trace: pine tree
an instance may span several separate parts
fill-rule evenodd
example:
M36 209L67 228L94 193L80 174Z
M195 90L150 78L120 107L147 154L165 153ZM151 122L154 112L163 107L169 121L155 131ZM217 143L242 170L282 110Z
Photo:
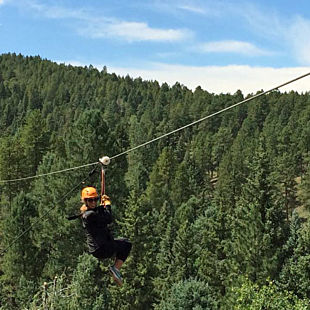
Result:
M0 138L0 180L8 180L18 178L26 172L24 172L25 164L25 159L22 147L19 142L18 138L15 136L9 136ZM1 205L11 205L14 195L14 193L18 193L27 183L14 182L9 182L0 184L0 191L3 195Z
M190 199L186 203L181 205L176 212L175 216L174 225L176 225L177 229L175 240L173 244L172 251L175 258L171 263L172 265L172 270L170 278L169 276L171 282L177 282L183 279L189 279L190 277L197 276L197 270L194 265L197 258L194 253L196 249L197 244L193 243L194 237L194 232L193 225L197 217L202 206L202 201L194 197L190 197Z
M164 149L152 171L148 185L145 192L139 197L137 194L139 190L139 184L136 184L136 189L132 186L131 195L125 213L125 220L122 224L123 230L133 242L133 247L128 262L124 268L124 276L129 279L128 286L124 292L125 295L124 300L125 305L123 309L127 309L133 306L137 309L144 309L155 301L153 278L157 276L156 259L162 235L162 231L169 221L169 218L161 218L159 223L160 215L164 209L172 212L169 194L171 186L170 182L172 179L173 152L168 149Z
M202 309L209 310L214 310L218 309L218 304L210 287L207 283L194 279L189 279L187 280L181 281L174 284L169 292L169 296L158 305L154 308L160 310L175 310L179 309L190 310L194 309L198 310Z
M109 286L110 276L103 278L103 274L99 266L99 262L95 258L88 254L84 254L79 257L78 264L73 274L71 285L71 292L73 296L70 300L68 308L73 309L99 309L113 309L109 307L110 303L110 296L108 286Z
M80 171L67 175L59 174L55 176L51 176L37 179L34 185L32 192L37 201L38 216L34 220L35 222L33 236L34 241L38 249L39 256L38 261L44 266L42 272L43 277L52 279L55 275L63 272L63 268L69 269L74 267L77 262L77 257L85 248L85 242L81 224L78 220L74 221L68 221L66 216L79 213L80 203L80 192L83 185L79 183L86 178L87 173L84 174ZM68 163L65 158L59 158L53 153L48 153L44 158L38 170L38 174L43 174L53 171L65 169Z
M39 110L32 110L28 115L26 119L26 124L22 128L19 137L25 158L25 166L24 171L25 175L31 176L35 175L40 162L44 154L47 150L48 140L48 136L46 128L45 122Z
M37 262L38 252L32 240L32 221L36 214L36 207L35 202L30 195L28 195L22 192L15 197L10 208L6 205L6 210L2 212L1 226L2 238L2 242L1 243L4 254L1 260L1 268L2 272L1 281L4 285L6 295L5 300L8 305L11 305L12 309L16 307L18 302L16 293L18 289L19 281L22 276L27 281L35 281L40 274L42 266Z
M310 210L310 189L310 165L307 166L309 167L307 167L304 175L302 175L301 182L299 186L298 198L301 203L301 205L305 207L308 210Z
M254 281L260 281L264 280L268 277L275 278L278 274L281 262L280 260L282 247L286 237L286 227L280 199L275 199L275 189L273 181L271 177L269 163L267 155L264 149L264 141L261 139L259 148L248 165L249 171L249 175L246 182L243 186L242 194L237 204L233 221L232 238L232 251L236 264L236 272L246 274Z
M305 310L310 309L310 301L306 299L301 299L290 291L284 290L278 287L276 283L272 281L268 280L266 284L260 286L254 283L247 279L245 279L241 287L233 291L233 295L232 302L223 309L247 310L250 309L259 309L282 310L290 309L295 310Z
M196 258L194 264L197 271L197 277L210 285L213 289L217 296L225 295L226 288L229 284L229 263L226 250L228 241L229 216L226 217L221 206L209 203L203 205L205 209L205 213L197 218L193 225L192 234L192 239L193 247L195 251L193 256Z
M310 259L310 249L309 245L310 237L310 226L308 221L304 226L301 226L300 219L295 215L291 223L290 232L290 237L285 245L286 259L285 263L281 271L280 278L280 283L282 287L288 290L292 291L300 297L310 298L310 292L309 287L310 283L309 279L310 279L309 267Z

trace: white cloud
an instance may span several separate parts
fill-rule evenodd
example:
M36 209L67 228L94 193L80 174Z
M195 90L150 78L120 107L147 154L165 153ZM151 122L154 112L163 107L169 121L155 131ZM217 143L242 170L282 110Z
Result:
M296 18L289 29L287 33L288 39L289 39L291 43L296 57L299 62L300 63L309 65L310 63L310 21L301 17L296 17Z
M248 42L240 41L229 40L225 41L218 41L205 43L200 45L200 50L207 53L215 53L213 52L222 53L236 53L250 56L254 56L267 55L271 53L264 50L263 50Z
M38 12L47 18L60 19L70 18L75 19L80 22L76 27L77 32L82 35L94 38L102 38L107 37L124 39L131 42L134 41L171 41L173 42L183 40L191 36L192 34L189 30L183 29L163 29L150 27L147 23L139 22L131 22L119 20L115 18L100 16L96 13L80 9L69 9L59 6L49 6L30 1L28 7Z
M168 29L150 28L146 23L119 21L121 22L105 23L95 23L90 26L91 33L89 34L93 37L115 37L122 38L128 41L179 41L184 39L190 36L191 34L188 30L174 29ZM89 31L86 32L89 33Z
M286 50L288 54L292 55L295 59L300 65L310 65L310 20L298 15L292 18L285 20L273 15L265 15L263 18L262 16L256 21L256 25L260 23L260 26L257 26L257 30L260 30L260 34L263 34L270 39L271 35L276 43L282 46L282 48Z
M87 14L84 10L78 9L69 9L64 7L58 6L50 6L45 4L41 4L30 0L31 1L27 1L27 8L39 13L41 17L42 16L53 19L63 19L70 18L77 19L86 20L88 19Z
M172 86L178 82L193 90L198 86L212 93L235 93L239 88L244 94L255 93L263 89L265 91L306 73L310 71L310 67L277 68L265 67L257 67L230 65L228 66L212 66L198 67L177 65L159 64L154 64L152 69L140 69L115 67L107 65L108 71L110 73L114 72L119 75L124 76L128 74L133 77L141 77L146 80L156 80L161 83L165 82ZM301 92L310 91L310 76L302 79L280 89L282 91L288 91L293 90Z
M284 18L275 13L273 10L267 10L266 8L263 10L250 3L244 3L242 6L236 7L234 13L238 15L247 22L249 29L255 33L255 35L263 37L269 40L278 40L284 36L287 29L287 27L290 23L287 18Z
M286 51L287 54L293 56L298 63L302 65L310 65L310 20L305 18L300 15L296 15L289 17L285 17L278 14L271 10L270 11L266 10L263 11L251 4L246 4L246 8L236 8L236 13L246 20L250 28L257 35L262 36L267 40L272 41Z
M201 14L205 14L206 12L203 8L199 7L197 7L186 5L182 5L178 7L180 9L191 12Z
M151 9L153 10L155 9L160 12L164 12L173 15L177 14L178 16L180 13L187 14L185 13L203 15L207 17L218 17L223 16L223 13L226 14L227 10L230 6L235 8L235 5L230 5L229 1L224 1L204 0L180 0L176 1L166 0L157 0L152 2Z
M162 63L149 63L144 65L148 69L142 69L131 67L123 67L111 66L108 64L104 64L107 68L109 73L116 73L117 75L124 76L128 75L134 78L140 77L145 80L156 81L163 83L165 82L171 86L178 82L193 90L198 86L212 93L218 94L223 93L234 93L238 90L242 91L244 95L257 92L262 90L266 91L298 77L304 74L310 73L310 67L291 67L283 68L261 67L254 67L243 65L213 66L195 66L173 65ZM301 79L279 89L282 92L287 91L310 92L310 75ZM89 64L73 61L56 61L59 63L64 63L76 66L88 66ZM93 64L99 71L104 67L100 64Z

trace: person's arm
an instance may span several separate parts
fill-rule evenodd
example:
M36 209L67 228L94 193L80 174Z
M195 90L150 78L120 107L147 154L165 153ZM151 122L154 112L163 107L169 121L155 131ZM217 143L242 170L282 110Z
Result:
M90 225L90 226L94 224L95 223L98 216L94 210L88 210L84 213L83 213L82 217L84 225L86 226Z
M111 203L110 198L106 195L104 195L102 200L103 204L99 206L99 212L100 214L103 218L105 223L108 224L112 223L113 219L112 216Z

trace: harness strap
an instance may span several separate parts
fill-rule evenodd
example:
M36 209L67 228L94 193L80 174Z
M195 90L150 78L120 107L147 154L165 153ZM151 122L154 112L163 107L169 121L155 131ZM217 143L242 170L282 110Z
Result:
M100 202L101 206L104 202L103 196L105 195L105 170L103 164L101 164L101 193L100 197L101 197Z

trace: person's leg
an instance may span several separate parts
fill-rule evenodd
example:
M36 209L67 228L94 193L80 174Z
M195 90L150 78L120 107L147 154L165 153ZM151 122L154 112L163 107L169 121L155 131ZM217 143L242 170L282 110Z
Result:
M103 260L107 258L112 258L115 254L115 248L114 244L110 243L112 244L106 244L97 250L93 255L100 260ZM123 281L121 273L119 272L119 268L120 268L123 262L120 260L116 259L114 265L110 266L109 269L114 281L118 284L116 285L122 286L122 281Z
M122 266L124 262L120 259L116 258L115 257L115 261L114 265L119 271Z
M114 265L109 268L111 272L115 282L121 287L123 279L121 274L119 271L129 254L132 246L130 242L128 240L122 239L124 240L114 240L113 244L115 251L116 258L115 259Z
M108 258L112 258L115 254L114 246L111 242L111 244L108 243L103 245L94 252L91 254L95 257L101 260L104 260Z
M115 252L116 257L114 266L119 270L128 257L132 247L132 244L126 239L122 239L118 240L114 240Z

